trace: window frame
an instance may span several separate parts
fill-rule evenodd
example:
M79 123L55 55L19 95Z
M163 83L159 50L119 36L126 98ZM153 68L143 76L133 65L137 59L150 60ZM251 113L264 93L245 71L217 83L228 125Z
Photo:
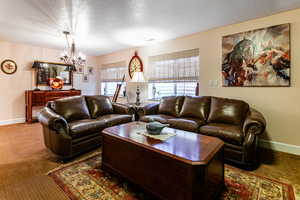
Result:
M110 82L100 82L100 95L102 95L112 97L115 95L113 94L115 93L109 94L105 93L105 89L106 87L107 89L107 84L111 83L115 83L116 84L114 89L114 93L116 91L117 84L121 84L122 82L120 81L114 81ZM119 97L126 97L122 94L124 94L123 91L125 90L126 86L126 82L123 82L122 86L121 87L119 95ZM101 87L105 84L105 88ZM102 93L102 88L103 90L103 91Z
M126 62L124 61L120 61L120 62L104 64L101 65L100 74L100 78L99 82L100 86L100 95L104 95L106 96L113 97L117 87L117 84L121 84L122 83L122 86L120 92L119 96L122 97L124 97L123 92L126 86L126 82L124 80L123 84L122 81L122 79L125 74L126 77ZM114 88L108 89L108 85L110 84L114 84ZM107 93L107 90L111 90L114 92L112 93ZM103 90L103 86L104 84L104 88Z
M161 97L170 95L175 96L179 96L183 95L188 96L194 96L198 94L197 88L199 87L199 72L200 58L199 49L192 49L188 50L153 56L149 58L150 63L149 64L150 68L149 73L148 100L159 100ZM172 83L173 85L166 89L161 86L164 89L157 89L160 87L155 84ZM165 95L162 91L163 94L155 93L153 90L165 90ZM187 84L187 86L183 85L182 87L181 83ZM172 90L172 93L168 92L168 90ZM190 90L194 87L194 91Z
M160 94L156 95L153 92L154 89L157 90L157 86L154 85L157 84L161 84L168 83L173 84L173 90L172 94L168 95L162 95L165 96L195 96L196 94L196 92L197 84L200 82L196 81L191 81L185 82L179 81L173 80L175 81L165 82L152 82L148 83L148 100L159 100L163 97L159 95ZM188 93L188 89L183 92L185 93L179 93L179 86L177 86L181 83L188 84L194 84L195 89L193 93L193 94Z

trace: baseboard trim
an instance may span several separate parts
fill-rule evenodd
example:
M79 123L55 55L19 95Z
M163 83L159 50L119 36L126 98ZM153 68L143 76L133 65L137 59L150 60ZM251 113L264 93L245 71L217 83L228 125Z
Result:
M13 119L0 121L0 126L3 125L7 125L20 123L24 123L25 122L25 118L15 118L17 119Z
M279 142L266 140L262 139L260 139L259 142L259 146L264 148L271 149L277 151L284 152L297 155L300 155L300 146L288 144Z

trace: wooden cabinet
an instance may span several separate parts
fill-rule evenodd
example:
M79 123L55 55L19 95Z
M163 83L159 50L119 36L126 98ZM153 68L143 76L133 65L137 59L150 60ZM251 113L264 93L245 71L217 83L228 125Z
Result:
M26 117L25 115L27 124L28 123L32 123L33 120L32 115L32 108L36 106L45 106L48 101L52 101L57 99L66 97L73 96L81 95L81 91L79 90L42 90L38 91L30 90L26 90L25 93Z

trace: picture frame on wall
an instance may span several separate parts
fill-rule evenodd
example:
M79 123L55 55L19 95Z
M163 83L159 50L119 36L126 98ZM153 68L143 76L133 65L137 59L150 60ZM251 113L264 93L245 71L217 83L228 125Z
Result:
M235 34L224 36L222 38L222 77L223 87L289 87L290 85L290 40L290 23L282 24Z
M89 81L89 77L88 74L84 74L83 77L83 82L88 82Z
M1 67L2 72L8 75L10 75L14 74L17 70L17 66L16 62L10 59L7 59L3 61L2 60Z
M79 74L83 74L84 72L84 66L78 66L77 69L76 73L77 72Z
M89 66L88 69L88 74L93 75L94 73L94 67L93 66Z

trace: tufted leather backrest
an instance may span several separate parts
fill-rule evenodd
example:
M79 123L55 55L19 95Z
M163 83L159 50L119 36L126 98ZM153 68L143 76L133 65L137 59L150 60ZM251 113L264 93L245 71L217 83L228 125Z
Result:
M182 108L180 113L180 117L189 117L201 119L201 120L206 121L208 117L210 111L211 97L203 96L194 96L192 97L188 96L186 97L185 97Z
M84 96L76 96L72 97L69 97L61 99L56 100L52 102L51 103L51 109L52 109L57 113L63 117L69 122L77 120L86 119L90 118L89 112Z
M86 101L92 118L94 118L94 119L102 115L108 114L112 114L113 112L113 106L111 101L109 97L100 95L97 95L93 96L86 96Z
M208 120L208 122L215 123L225 123L239 125L243 122L247 113L249 109L249 105L245 102L240 100L231 99L215 97L211 97L211 105L210 112Z
M164 114L178 117L181 110L184 98L183 96L170 96L168 97L163 97L160 102L158 111L160 115L161 114Z

